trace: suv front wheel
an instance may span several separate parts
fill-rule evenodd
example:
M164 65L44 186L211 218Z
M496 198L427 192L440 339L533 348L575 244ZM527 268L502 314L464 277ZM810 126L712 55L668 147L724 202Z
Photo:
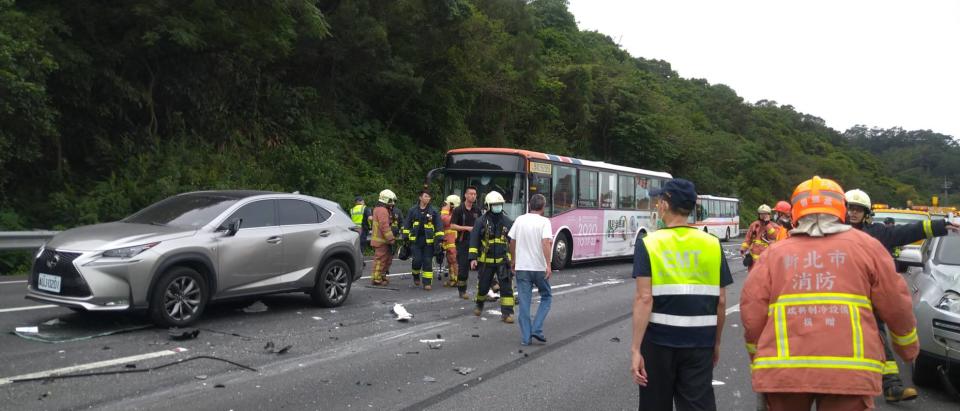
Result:
M175 267L165 272L152 291L149 309L151 318L157 325L181 327L189 325L196 321L201 315L209 298L209 294L206 282L198 272L188 267Z
M334 259L324 264L319 273L315 287L311 294L313 301L318 305L326 308L339 306L345 301L350 291L352 274L349 266L342 260L338 259Z

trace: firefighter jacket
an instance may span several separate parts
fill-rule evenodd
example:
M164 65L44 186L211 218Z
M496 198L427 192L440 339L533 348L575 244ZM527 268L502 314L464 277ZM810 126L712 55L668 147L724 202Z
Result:
M744 242L741 245L741 250L749 250L753 257L755 262L765 250L772 244L777 241L778 234L780 231L780 226L772 221L765 223L761 221L757 220L750 225L747 231Z
M418 203L408 211L403 227L403 234L412 245L423 246L438 246L442 240L443 232L440 226L441 221L436 211L429 205L425 208L421 209Z
M888 251L891 255L895 254L898 248L909 244L938 236L943 236L947 234L946 225L946 220L925 220L913 223L888 227L881 223L877 223L873 222L864 224L855 224L854 227L861 230L879 241Z
M451 228L452 208L448 205L441 207L440 218L442 222L443 234L443 250L455 249L456 245L457 231Z
M488 212L477 219L470 235L469 255L468 261L476 260L481 264L505 264L510 262L508 234L512 224L512 220L504 214Z
M811 393L876 396L880 394L885 355L877 326L878 318L888 325L894 349L900 357L909 362L916 358L919 349L910 296L903 278L895 272L893 263L880 243L861 231L848 230L823 237L795 235L772 246L748 276L739 301L747 349L751 356L752 384L756 392L779 393Z
M385 205L381 203L374 208L372 215L371 230L371 246L376 247L392 244L395 240L395 235L391 227L391 223L393 219L391 215L391 210Z

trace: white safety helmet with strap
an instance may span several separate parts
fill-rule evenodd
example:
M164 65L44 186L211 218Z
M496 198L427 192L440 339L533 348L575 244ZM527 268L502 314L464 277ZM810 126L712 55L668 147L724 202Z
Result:
M485 196L485 204L489 205L500 204L506 203L503 197L498 191L492 191Z
M760 214L771 214L772 210L770 206L766 204L763 204L758 208L757 213Z
M395 204L397 200L396 194L392 190L386 189L379 193L379 201L385 204Z
M872 206L871 200L867 193L859 189L855 189L845 192L845 199L848 207L851 205L857 205L865 208L869 213Z
M461 202L461 201L460 197L454 194L451 194L446 198L445 202L451 205L451 207L455 208L460 206Z

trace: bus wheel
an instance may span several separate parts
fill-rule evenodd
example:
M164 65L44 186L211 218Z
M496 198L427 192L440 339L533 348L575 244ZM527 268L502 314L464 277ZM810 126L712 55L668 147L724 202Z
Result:
M572 243L569 234L564 232L557 236L557 238L554 244L553 257L551 263L552 269L557 270L567 267L570 263L572 252Z

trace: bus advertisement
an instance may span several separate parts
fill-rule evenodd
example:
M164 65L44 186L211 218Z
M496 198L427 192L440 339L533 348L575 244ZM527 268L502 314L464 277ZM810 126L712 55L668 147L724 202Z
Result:
M727 241L731 238L739 236L740 225L739 224L739 200L735 198L722 197L709 195L698 195L696 211L690 214L688 222L691 226L700 229L721 239Z
M442 180L443 195L456 194L462 197L467 186L477 187L480 208L486 194L494 190L502 193L506 202L503 209L512 219L526 212L529 196L542 193L547 199L544 215L550 219L554 230L553 267L558 268L580 261L603 258L632 256L638 234L655 231L657 218L655 207L648 194L650 189L659 187L672 176L666 173L517 149L499 148L466 148L451 150L446 154L445 167L431 171L427 178L429 183L436 177Z

